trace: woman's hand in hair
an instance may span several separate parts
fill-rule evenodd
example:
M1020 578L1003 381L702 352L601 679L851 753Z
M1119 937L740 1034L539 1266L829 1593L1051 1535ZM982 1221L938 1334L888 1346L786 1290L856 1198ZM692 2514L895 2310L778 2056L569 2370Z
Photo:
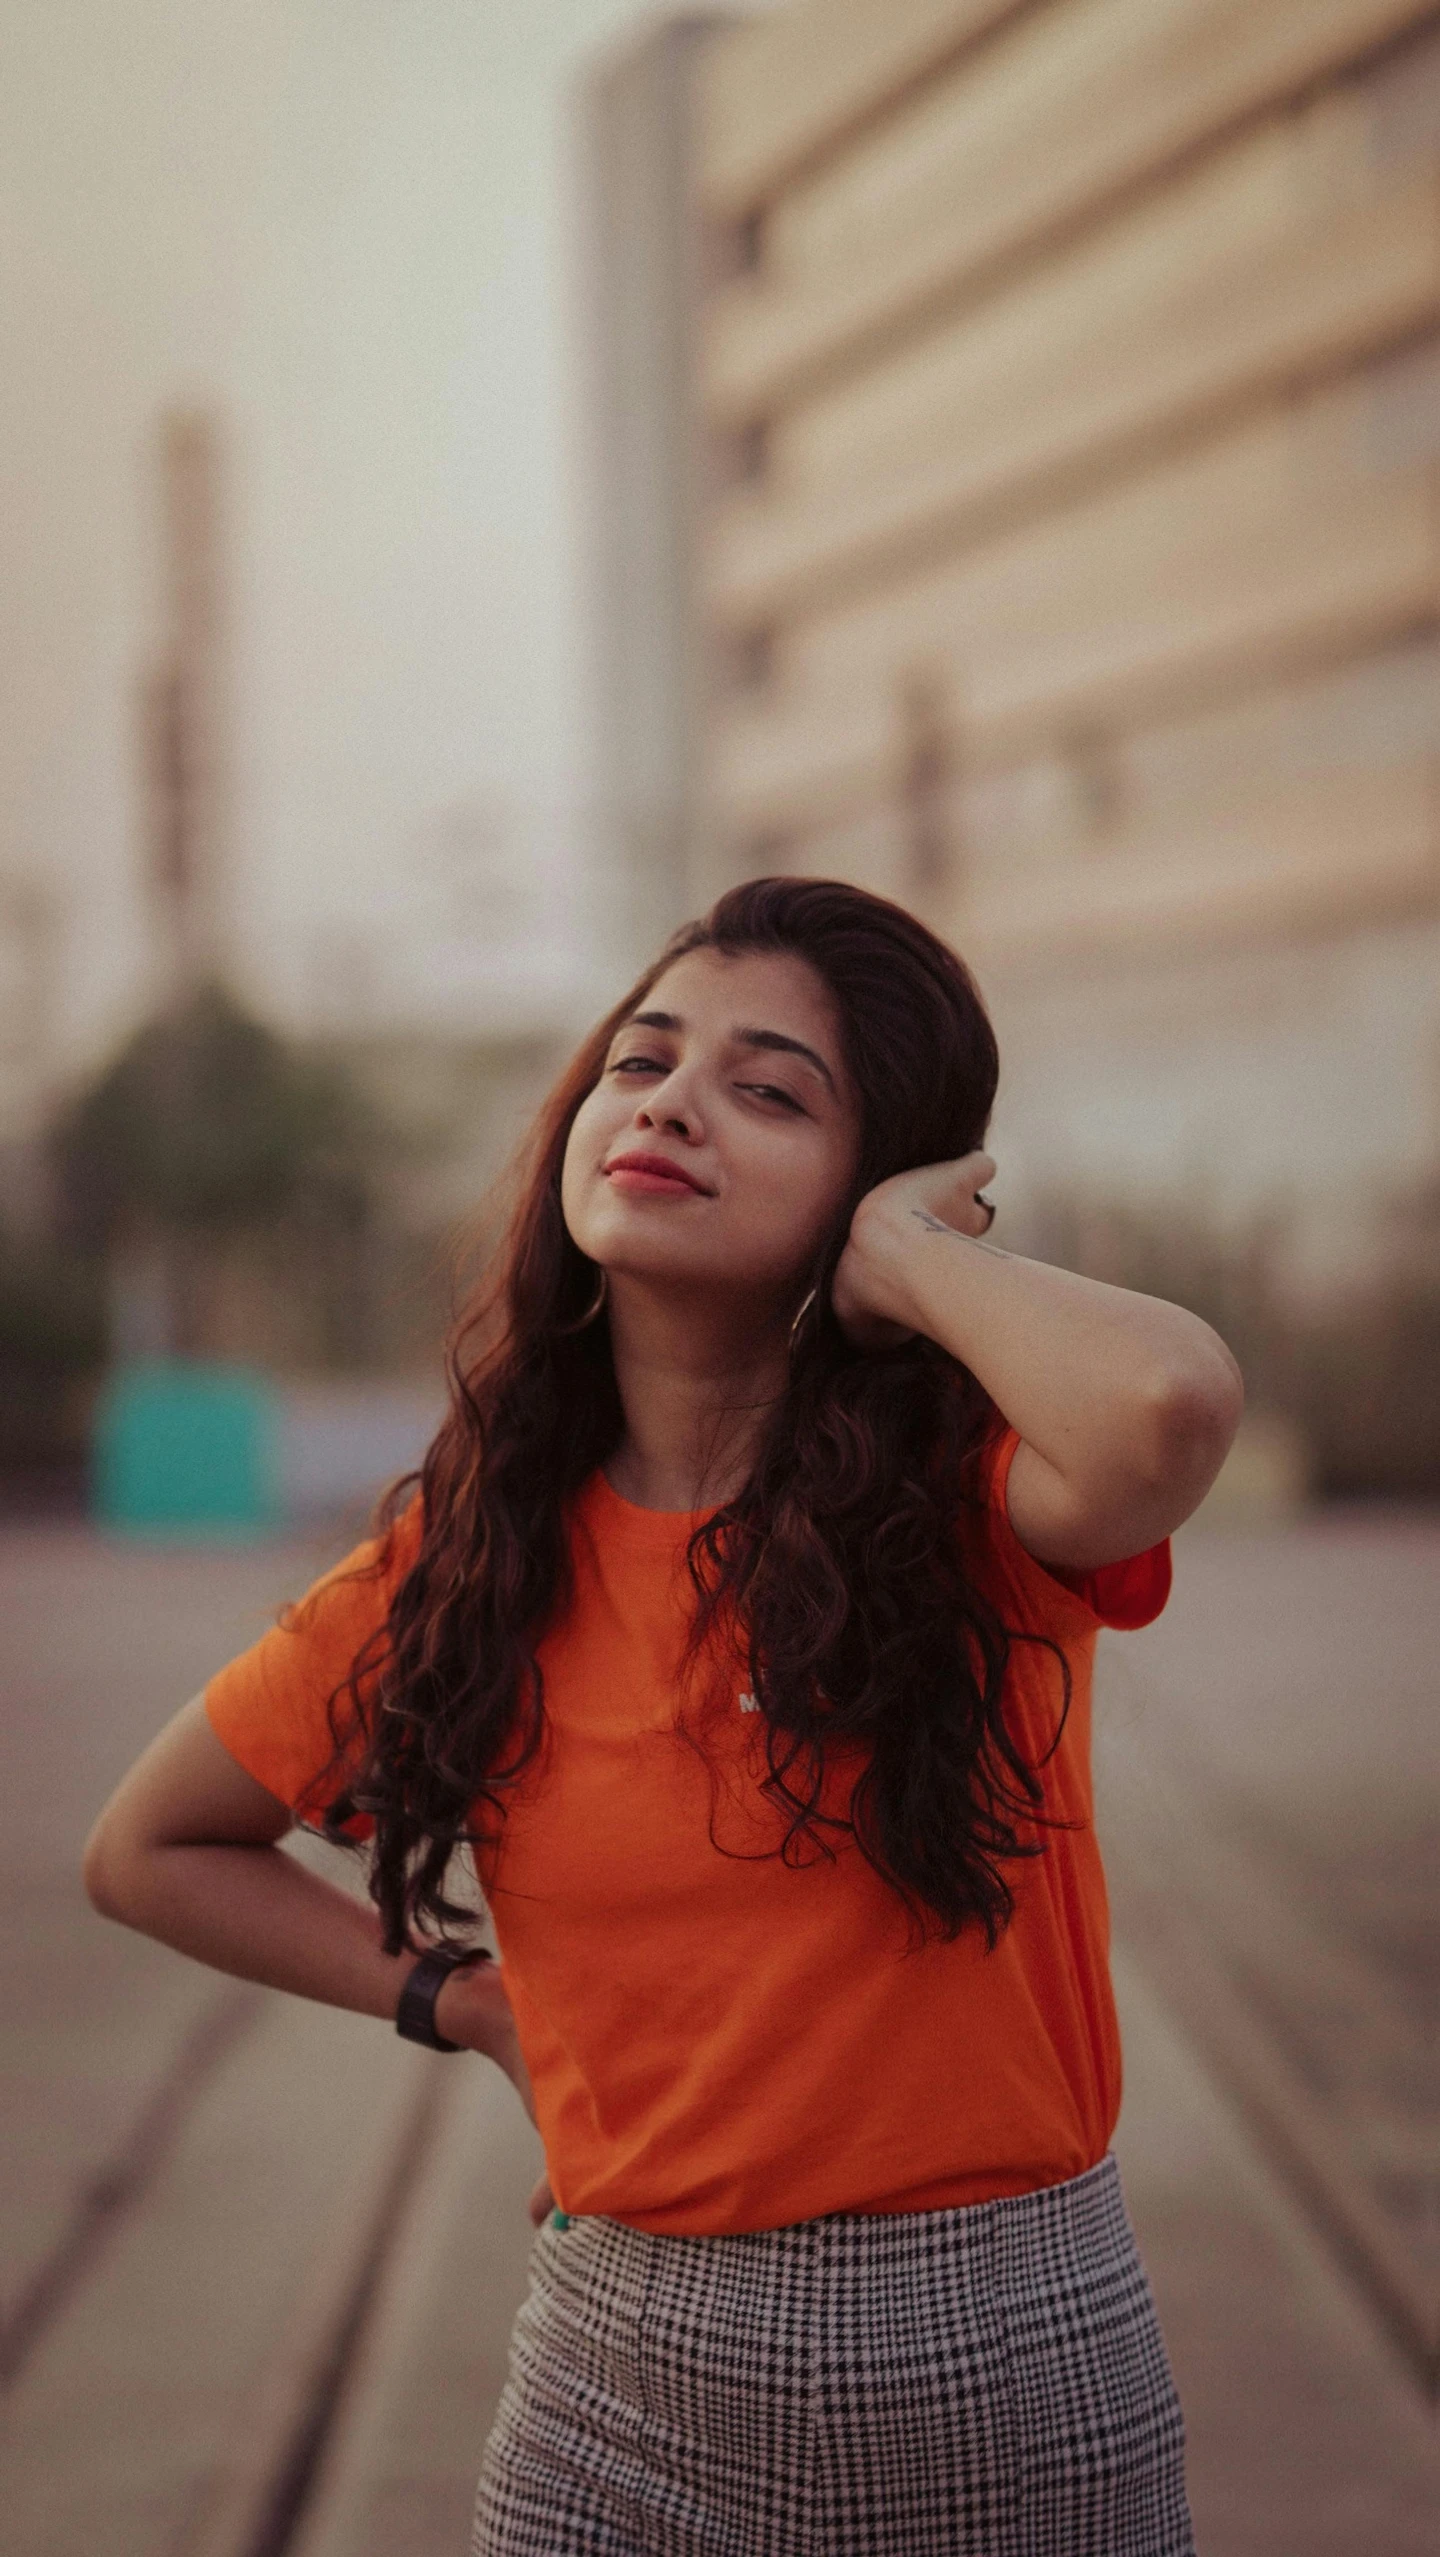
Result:
M910 1336L917 1327L900 1286L901 1269L895 1246L903 1243L913 1219L975 1240L985 1236L994 1210L977 1195L995 1175L995 1160L978 1150L955 1160L924 1166L894 1176L865 1195L852 1218L849 1240L837 1268L832 1294L835 1313L848 1338L858 1347L870 1349L892 1346Z

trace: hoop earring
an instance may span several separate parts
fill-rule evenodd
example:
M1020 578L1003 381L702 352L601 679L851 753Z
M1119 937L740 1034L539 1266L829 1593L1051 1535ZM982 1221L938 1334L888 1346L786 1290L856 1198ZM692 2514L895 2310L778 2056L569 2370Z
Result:
M788 1338L788 1353L793 1356L795 1350L797 1338L806 1317L816 1302L818 1291L813 1286L800 1305L790 1327Z
M608 1273L601 1267L598 1287L593 1301L577 1321L556 1327L561 1336L575 1335L587 1328L597 1320L606 1305L608 1294Z

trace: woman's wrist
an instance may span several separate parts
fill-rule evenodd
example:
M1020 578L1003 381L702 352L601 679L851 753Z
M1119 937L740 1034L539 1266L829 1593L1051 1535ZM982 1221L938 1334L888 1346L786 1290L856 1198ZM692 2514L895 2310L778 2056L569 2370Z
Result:
M855 1252L854 1274L865 1312L875 1319L934 1337L934 1279L942 1276L948 1301L961 1274L960 1254L980 1239L967 1235L913 1199L881 1198L862 1207L851 1233Z
M498 1967L493 1961L479 1959L451 1971L438 1988L432 2011L436 2031L448 2041L491 2057L500 2017L510 2020L509 2002L498 1979Z
M996 1169L992 1158L976 1150L964 1157L891 1177L870 1191L857 1205L835 1278L834 1307L841 1324L858 1347L880 1347L918 1332L963 1356L952 1336L957 1301L969 1295L968 1281L978 1267L967 1248L986 1236L995 1210L979 1193Z
M912 1330L916 1328L906 1283L904 1219L883 1201L863 1203L852 1224L848 1253L851 1288L857 1310L879 1321L894 1323Z

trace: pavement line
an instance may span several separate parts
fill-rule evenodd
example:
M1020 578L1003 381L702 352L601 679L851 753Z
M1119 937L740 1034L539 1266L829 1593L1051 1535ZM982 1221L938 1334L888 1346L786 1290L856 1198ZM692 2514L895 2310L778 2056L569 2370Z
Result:
M94 2268L124 2218L133 2212L163 2167L203 2089L256 2019L262 2003L262 1992L239 1982L227 1984L192 2025L125 2139L99 2171L86 2182L64 2228L0 2323L0 2392L12 2388L56 2318Z
M303 2518L389 2259L404 2223L410 2199L423 2179L437 2130L446 2081L438 2064L415 2052L416 2084L400 2110L398 2131L384 2144L354 2211L345 2214L319 2261L308 2267L293 2314L265 2359L255 2392L234 2429L233 2448L194 2527L184 2531L169 2557L285 2557Z
M1192 1911L1176 1905L1173 1893L1127 1877L1123 1916L1116 1932L1233 2097L1333 2258L1349 2276L1427 2398L1435 2400L1440 2372L1435 2305L1420 2272L1363 2186L1323 2107L1255 2014L1241 1987L1206 1943ZM1128 1862L1111 1844L1112 1867Z

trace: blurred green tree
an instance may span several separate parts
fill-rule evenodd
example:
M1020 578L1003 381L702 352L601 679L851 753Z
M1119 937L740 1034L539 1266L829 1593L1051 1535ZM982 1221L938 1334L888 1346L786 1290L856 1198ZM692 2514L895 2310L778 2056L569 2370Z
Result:
M59 1230L77 1257L104 1270L112 1350L363 1364L369 1349L370 1272L384 1180L393 1149L388 1130L340 1060L294 1045L253 1017L222 984L211 983L138 1029L108 1065L58 1116L50 1140Z
M298 1050L245 1012L222 985L202 987L181 1009L146 1023L56 1123L52 1144L70 1229L80 1241L102 1248L133 1220L183 1236L213 1236L269 1224L319 1200L351 1216L371 1198L383 1143L373 1114L339 1064Z
M0 1228L0 1473L31 1478L78 1458L83 1436L83 1383L98 1371L104 1355L106 1327L102 1275L92 1260L62 1249L53 1240Z

